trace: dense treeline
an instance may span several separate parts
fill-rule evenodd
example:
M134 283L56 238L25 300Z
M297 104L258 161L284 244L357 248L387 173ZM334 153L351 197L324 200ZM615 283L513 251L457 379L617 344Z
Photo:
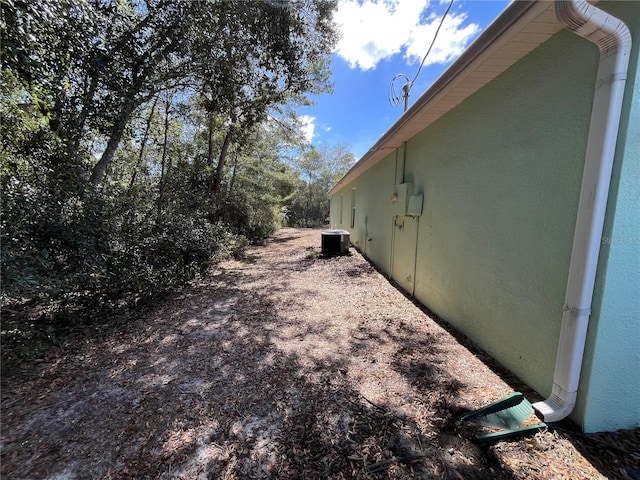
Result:
M0 79L2 117L0 143L2 203L2 283L4 307L21 305L57 321L97 321L96 313L141 303L206 271L213 261L241 252L247 244L264 240L280 225L312 226L322 224L328 216L326 190L354 159L344 146L315 149L304 140L294 109L308 102L307 95L329 92L329 56L337 36L332 22L333 0L264 1L90 0L2 0L2 71Z

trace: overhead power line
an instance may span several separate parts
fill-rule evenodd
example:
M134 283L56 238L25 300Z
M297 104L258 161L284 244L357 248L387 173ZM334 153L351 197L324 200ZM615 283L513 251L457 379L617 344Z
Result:
M454 0L450 0L449 4L439 23L431 43L419 66L419 67L414 77L410 82L406 75L402 74L397 74L392 80L389 89L389 102L392 107L397 107L404 99L404 110L407 110L410 91L418 77L424 64L434 45L440 30L453 4ZM396 93L396 88L395 84L397 79L404 78L407 82L402 86L400 94Z
M434 45L440 30L443 24L445 19L449 12L453 4L454 0L450 0L449 4L444 14L441 19L434 36L428 50L423 58L416 74L411 83L412 85L416 81L426 60Z

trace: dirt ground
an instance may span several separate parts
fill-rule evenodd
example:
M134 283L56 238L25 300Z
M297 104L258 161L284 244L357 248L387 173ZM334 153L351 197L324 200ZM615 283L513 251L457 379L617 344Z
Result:
M265 246L252 248L242 260L228 261L216 267L211 276L169 297L153 312L105 334L75 333L43 358L2 378L1 478L62 480L91 478L130 479L518 479L541 478L561 479L640 478L640 430L605 434L583 435L568 422L523 438L481 447L471 441L473 431L456 423L460 415L520 389L533 401L540 399L432 315L412 303L352 248L350 255L326 258L320 255L320 230L283 229Z

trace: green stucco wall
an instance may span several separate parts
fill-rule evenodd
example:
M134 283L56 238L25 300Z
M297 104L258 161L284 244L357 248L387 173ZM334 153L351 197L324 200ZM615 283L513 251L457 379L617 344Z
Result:
M407 142L405 170L401 172L403 153L401 148L331 197L331 219L333 227L351 230L355 245L420 301L476 343L543 396L550 394L563 307L598 60L597 47L563 30L452 111ZM640 405L639 388L638 331L640 331L637 284L638 265L628 261L629 255L637 261L638 217L638 125L640 117L636 82L634 107L626 106L626 145L618 145L617 181L624 177L607 219L609 238L626 238L630 241L607 245L605 267L598 276L596 321L590 328L578 405L572 416L589 431L633 426L640 418L639 411L628 404ZM395 206L391 201L395 183L412 182L414 192L424 194L423 213L413 224L402 225L400 219L394 219ZM335 208L341 193L348 211L353 187L357 192L356 228L349 228L350 214L345 213L341 225ZM606 4L606 9L632 19L640 17L640 1L627 4ZM620 219L614 221L615 201L621 202ZM604 283L604 274L618 276L615 284ZM618 307L626 304L626 315L619 321ZM619 404L614 411L607 407L615 395ZM622 335L624 350L616 352ZM415 268L415 278L404 278ZM612 377L609 364L618 369Z
M438 122L409 142L407 170L417 190L425 193L424 212L419 233L420 255L416 273L416 297L460 330L539 392L546 394L551 387L581 180L591 105L584 101L592 96L595 80L592 70L597 60L597 49L566 34L552 39Z
M359 178L357 183L349 185L331 197L331 209L330 220L332 228L345 229L351 231L351 242L363 252L385 272L389 273L391 247L393 206L389 198L393 192L396 163L396 152L392 152L389 157L366 172L364 176ZM350 216L346 211L351 208L352 188L356 188L356 221L354 229L349 226ZM341 223L339 213L341 197L344 202L344 211Z
M611 13L624 20L630 28L634 43L625 95L625 105L622 112L619 138L617 146L600 255L586 350L576 413L586 431L612 430L640 426L640 74L638 67L640 52L640 2L623 2L605 6Z

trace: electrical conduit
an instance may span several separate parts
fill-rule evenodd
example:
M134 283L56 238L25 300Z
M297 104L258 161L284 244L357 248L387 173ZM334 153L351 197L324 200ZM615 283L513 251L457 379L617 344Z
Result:
M533 408L545 422L553 422L561 420L568 416L575 406L595 280L616 142L631 48L631 35L626 25L620 20L582 0L555 0L556 17L566 28L597 45L600 51L600 56L585 161L564 306L552 391L550 397L544 401L533 404Z

